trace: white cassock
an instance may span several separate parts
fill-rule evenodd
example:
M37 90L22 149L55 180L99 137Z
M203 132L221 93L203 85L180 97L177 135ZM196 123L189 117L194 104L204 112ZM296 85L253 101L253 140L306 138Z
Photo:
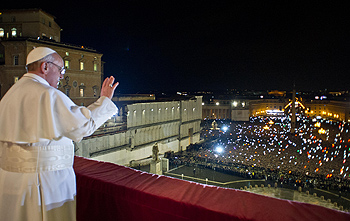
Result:
M75 206L76 184L73 168L74 150L73 141L79 141L84 137L90 135L113 115L117 112L117 108L109 98L102 97L88 107L77 106L62 92L50 86L47 81L35 74L27 73L7 92L0 102L0 220L31 220L35 221L46 220L75 220Z

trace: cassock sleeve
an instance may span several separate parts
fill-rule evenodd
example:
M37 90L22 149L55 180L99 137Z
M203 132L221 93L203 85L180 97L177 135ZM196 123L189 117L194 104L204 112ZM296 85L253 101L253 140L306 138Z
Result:
M53 109L56 116L54 117L57 128L62 136L67 137L77 142L81 141L84 137L90 135L112 116L117 113L117 108L113 102L108 98L104 96L100 98L94 103L87 107L79 106L75 105L70 99L63 94L58 96Z
M116 113L118 109L110 99L106 97L101 97L94 103L88 107L78 106L68 97L62 92L52 87L29 78L21 78L6 94L1 100L0 105L0 141L34 143L38 142L42 139L54 140L58 140L63 137L67 137L74 141L80 141L83 137L91 135L97 129L107 120Z

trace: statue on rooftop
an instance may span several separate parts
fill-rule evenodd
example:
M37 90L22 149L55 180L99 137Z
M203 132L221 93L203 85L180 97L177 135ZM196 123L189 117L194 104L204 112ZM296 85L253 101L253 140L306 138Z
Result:
M213 130L217 130L217 125L218 125L216 121L214 120L212 123L212 128Z
M152 157L153 161L159 161L159 159L158 155L159 151L158 145L159 144L155 143L152 149Z

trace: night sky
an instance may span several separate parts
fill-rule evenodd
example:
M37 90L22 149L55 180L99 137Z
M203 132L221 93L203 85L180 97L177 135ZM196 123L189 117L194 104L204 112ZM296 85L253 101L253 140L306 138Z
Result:
M278 1L278 4L267 1L172 1L168 0L158 1L141 1L136 0L122 1L107 1L101 0L90 3L77 1L55 3L45 2L41 4L33 2L11 5L1 8L40 8L56 17L56 21L62 28L61 41L91 47L102 53L105 64L105 76L114 75L120 83L118 89L119 93L130 93L174 90L185 91L229 89L266 90L292 90L294 80L297 90L349 90L350 56L350 11L347 6L329 1L328 5L315 1Z

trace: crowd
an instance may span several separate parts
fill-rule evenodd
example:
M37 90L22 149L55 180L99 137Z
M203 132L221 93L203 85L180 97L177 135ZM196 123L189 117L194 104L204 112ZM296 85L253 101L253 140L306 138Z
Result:
M185 164L207 167L250 178L262 178L275 180L284 183L293 183L298 186L326 188L347 191L350 187L350 137L349 124L344 122L336 122L324 119L320 119L298 116L295 132L291 132L290 116L280 116L276 117L252 117L249 122L239 122L219 121L217 131L211 128L211 122L205 122L201 136L207 141L200 145L193 145L188 147L188 151L184 154L177 154L170 159L174 165Z

